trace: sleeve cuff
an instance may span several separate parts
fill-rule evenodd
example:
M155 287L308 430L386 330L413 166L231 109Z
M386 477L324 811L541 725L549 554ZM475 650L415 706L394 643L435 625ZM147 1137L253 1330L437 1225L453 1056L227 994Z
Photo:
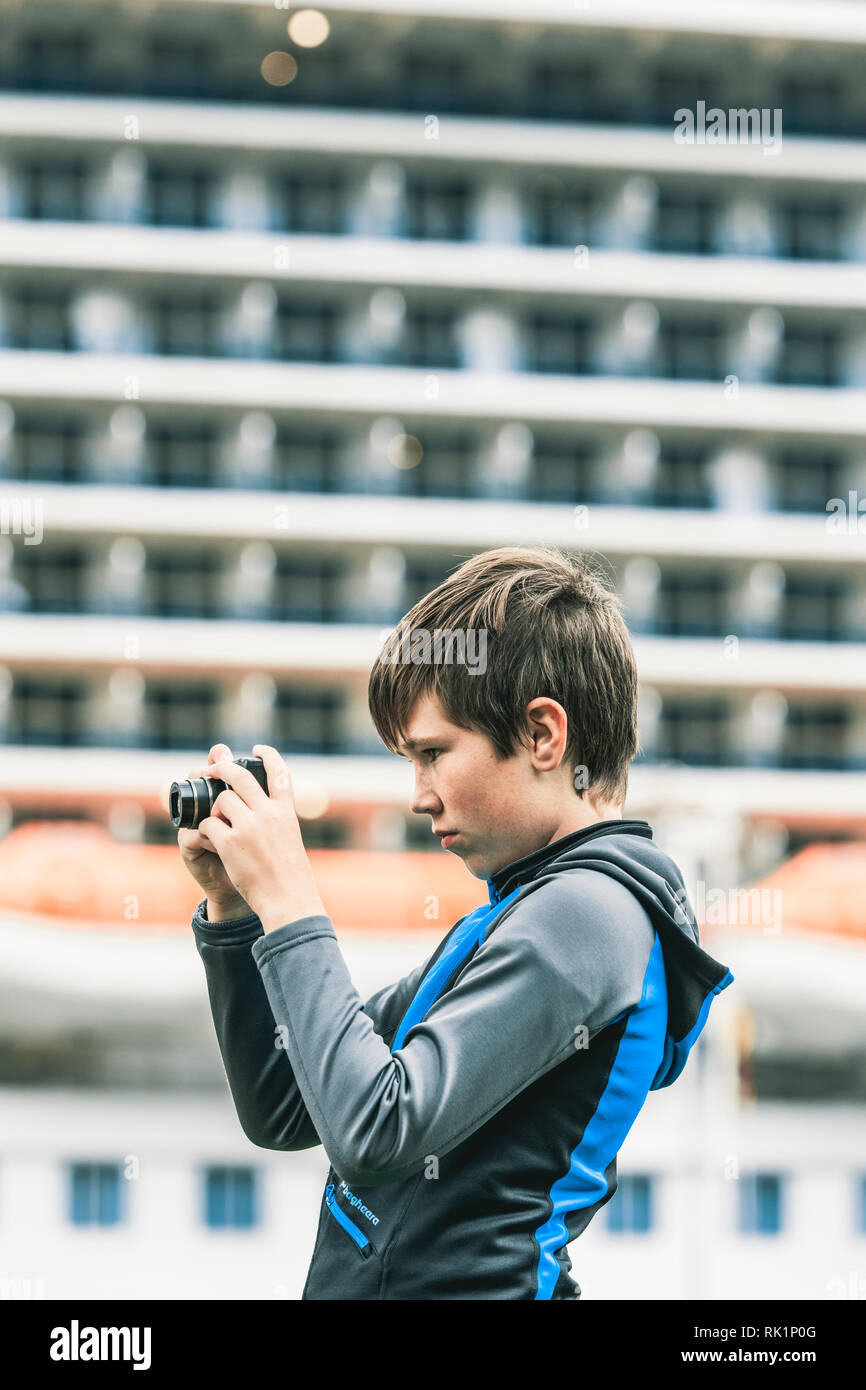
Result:
M279 927L266 934L262 930L262 939L255 942L252 954L258 965L281 951L306 940L321 937L329 937L336 941L337 936L330 917L324 914L316 914L303 917Z
M233 944L247 940L251 941L264 933L260 918L253 912L239 917L212 922L207 917L207 896L199 902L192 918L192 927L196 936L205 941Z

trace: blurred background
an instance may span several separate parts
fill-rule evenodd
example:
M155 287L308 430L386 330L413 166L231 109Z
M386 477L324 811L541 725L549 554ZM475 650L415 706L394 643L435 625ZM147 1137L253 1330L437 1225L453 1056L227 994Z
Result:
M866 1298L866 162L866 5L850 0L755 0L718 6L529 0L344 0L320 11L231 0L3 1L0 130L0 1298L299 1298L315 1238L327 1156L257 1150L243 1135L230 1100L189 921L201 894L181 863L166 790L222 740L237 753L272 742L291 764L305 842L361 999L415 967L487 891L408 809L412 770L380 745L366 710L366 678L385 631L468 555L499 545L551 543L601 557L624 604L641 675L641 741L625 815L645 819L682 869L707 949L735 972L678 1083L649 1097L619 1156L619 1190L569 1252L585 1299ZM727 116L752 110L751 139Z

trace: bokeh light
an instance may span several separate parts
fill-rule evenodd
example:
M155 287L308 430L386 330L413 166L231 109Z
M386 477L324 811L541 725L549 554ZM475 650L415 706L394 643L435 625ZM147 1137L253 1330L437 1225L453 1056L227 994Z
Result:
M297 74L298 66L296 61L292 55L284 51L271 51L263 60L261 64L261 74L265 81L274 86L282 86L287 85L293 81Z
M330 804L330 799L324 788L316 783L308 786L299 786L294 789L294 804L296 813L299 819L308 820L318 819L324 816Z
M420 442L415 436L408 434L397 434L389 442L387 448L387 455L391 463L397 468L407 470L416 467L423 455L423 448Z
M330 31L329 21L320 11L313 9L298 10L288 21L288 33L291 40L299 46L310 48L320 46L327 38Z

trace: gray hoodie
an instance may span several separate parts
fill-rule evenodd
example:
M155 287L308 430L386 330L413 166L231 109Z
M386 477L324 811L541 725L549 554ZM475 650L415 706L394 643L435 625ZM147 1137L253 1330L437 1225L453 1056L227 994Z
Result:
M218 1043L241 1126L254 1145L289 1151L323 1145L331 1165L322 1201L316 1243L302 1299L573 1299L581 1296L566 1248L617 1190L616 1157L649 1092L675 1081L706 1021L712 998L734 980L730 971L704 951L678 867L654 842L647 821L612 819L574 832L506 866L487 881L489 901L459 920L417 970L363 1002L354 988L329 916L308 916L265 934L257 915L209 924L203 899L191 922L205 972Z

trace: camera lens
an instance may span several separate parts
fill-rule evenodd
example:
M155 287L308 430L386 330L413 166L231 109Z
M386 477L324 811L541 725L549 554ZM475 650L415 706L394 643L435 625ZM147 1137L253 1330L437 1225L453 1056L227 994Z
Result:
M223 780L201 777L172 783L169 794L169 813L172 824L177 828L197 828L201 821L212 814L213 803L218 795L225 789L227 784Z
M197 828L201 821L212 814L213 805L220 793L226 789L227 783L221 779L201 777L172 782L169 792L169 813L172 824L177 828ZM268 795L268 779L263 760L250 754L243 754L235 758L234 762L250 771L263 790Z

